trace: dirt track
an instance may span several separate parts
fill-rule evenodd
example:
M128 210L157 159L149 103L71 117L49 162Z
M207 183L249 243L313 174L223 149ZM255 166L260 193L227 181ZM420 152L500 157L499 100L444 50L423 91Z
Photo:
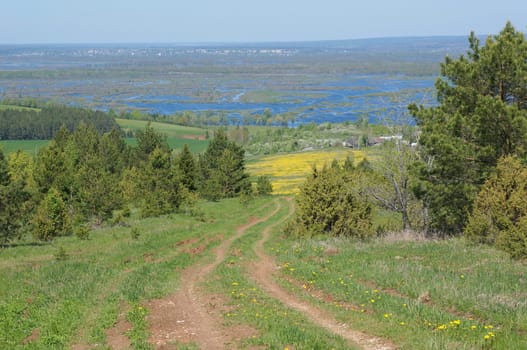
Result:
M204 265L194 266L186 270L181 277L182 284L180 290L175 294L163 299L151 301L147 306L149 310L148 320L151 332L150 341L156 349L176 349L175 342L195 342L203 349L235 349L235 340L240 338L240 333L247 333L247 330L231 329L222 326L222 319L221 312L225 307L221 296L212 295L202 290L199 286L209 275L225 258L230 247L234 241L244 235L249 228L259 223L265 222L278 213L283 204L283 200L276 200L276 208L266 218L253 218L246 224L237 228L236 234L219 245L215 250L215 258L213 262ZM277 299L285 305L302 313L315 324L331 332L341 336L352 344L367 350L387 350L396 349L394 345L382 339L354 330L347 324L341 324L326 312L293 295L281 287L275 282L274 277L277 271L277 267L273 259L264 252L263 245L269 238L272 228L289 218L294 212L294 206L291 199L288 200L289 212L279 222L268 226L263 230L261 239L253 246L259 259L249 268L251 278L267 293L272 297Z

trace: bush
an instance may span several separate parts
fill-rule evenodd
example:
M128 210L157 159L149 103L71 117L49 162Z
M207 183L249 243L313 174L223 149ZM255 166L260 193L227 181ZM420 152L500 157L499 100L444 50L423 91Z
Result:
M499 248L508 252L515 258L527 257L527 167L523 166L519 160L511 155L499 160L496 171L486 182L476 199L474 208L465 231L466 238L476 242L495 245Z
M344 170L339 165L320 170L314 169L312 174L303 186L297 198L297 213L295 219L289 225L287 230L298 235L307 235L326 234L334 236L349 236L363 239L375 235L372 223L371 205L357 194L353 186L354 180L354 171Z
M267 176L261 176L257 178L256 189L256 193L261 196L264 196L269 195L273 192L272 184L269 177Z
M67 235L70 225L70 221L68 215L66 206L60 194L56 189L52 188L40 204L33 222L34 226L33 234L36 239L47 241L51 241L57 236Z

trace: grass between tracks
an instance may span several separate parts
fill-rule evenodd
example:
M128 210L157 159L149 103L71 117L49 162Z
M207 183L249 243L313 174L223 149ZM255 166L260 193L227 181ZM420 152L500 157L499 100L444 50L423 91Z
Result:
M82 241L75 237L62 237L50 244L34 245L30 241L0 250L0 308L0 349L68 349L75 343L91 344L102 349L106 348L106 329L111 328L117 321L119 313L125 312L128 320L133 326L129 334L135 350L149 348L145 317L148 310L140 309L142 301L166 295L176 290L181 271L210 253L211 248L219 244L217 237L227 237L235 232L237 226L246 222L266 199L256 199L245 208L236 200L227 200L220 203L203 203L206 223L180 214L151 219L129 219L130 227L105 228L92 232L89 240ZM137 239L131 238L131 227L137 228L140 234ZM60 247L64 250L65 256L58 254Z
M114 325L122 312L133 327L128 334L135 349L149 349L144 300L163 297L177 289L182 270L202 259L212 259L211 249L236 232L236 227L247 223L252 216L263 218L275 209L275 200L282 202L280 211L266 222L250 228L244 236L233 243L228 256L206 283L213 293L220 293L229 305L223 314L225 326L242 326L251 330L235 344L241 348L298 349L348 349L343 339L315 326L302 315L266 295L247 275L256 259L253 247L265 228L276 223L288 213L288 205L282 198L257 198L244 207L236 199L203 204L206 222L180 214L151 219L130 218L128 227L103 228L92 232L89 240L82 241L75 237L63 237L50 244L34 245L27 241L0 251L0 349L68 349L74 344L85 344L107 350L106 330ZM388 339L403 349L527 349L527 283L525 262L510 261L506 255L491 248L471 245L460 239L436 241L392 239L378 239L362 243L347 239L323 238L303 239L284 236L279 225L274 227L265 251L274 256L279 267L279 283L296 295L329 312L339 321L359 330ZM132 227L139 229L139 239L131 238ZM65 251L66 259L59 260L59 247ZM181 344L180 349L194 349L193 344Z

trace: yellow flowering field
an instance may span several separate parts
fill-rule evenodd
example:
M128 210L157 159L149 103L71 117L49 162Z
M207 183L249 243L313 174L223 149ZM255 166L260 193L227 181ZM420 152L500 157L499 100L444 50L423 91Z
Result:
M257 159L247 164L247 168L250 174L254 176L261 176L265 175L270 177L272 181L274 194L293 194L298 192L300 185L304 182L306 177L311 171L314 166L321 167L325 164L330 164L334 159L343 162L349 154L352 156L355 162L361 161L364 157L364 152L357 150L340 148L332 150L327 150L265 156Z

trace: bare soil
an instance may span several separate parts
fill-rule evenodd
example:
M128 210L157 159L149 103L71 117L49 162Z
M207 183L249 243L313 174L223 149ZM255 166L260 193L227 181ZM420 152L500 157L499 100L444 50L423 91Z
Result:
M201 349L232 349L236 340L243 338L245 334L254 332L243 327L239 329L223 327L221 311L225 304L218 298L206 293L199 286L217 266L224 260L229 249L233 242L244 234L250 227L267 220L278 212L279 206L270 215L264 218L251 218L248 223L237 228L236 234L221 243L214 251L215 257L214 261L205 265L193 266L184 271L181 277L181 286L178 292L165 298L151 301L146 306L149 311L148 320L150 331L150 343L157 349L175 349L175 343L197 343Z
M223 296L207 293L200 286L210 274L225 258L234 240L244 235L247 229L276 215L282 206L278 200L276 209L265 218L252 218L244 225L237 228L236 234L225 240L216 248L214 261L203 265L196 265L184 270L181 279L181 286L178 292L165 298L151 301L145 305L149 311L147 318L150 331L150 343L157 349L176 349L178 343L195 343L202 349L212 350L219 349L237 349L236 344L242 339L258 334L257 330L247 326L236 326L228 327L224 325L222 314L229 311ZM304 314L314 323L333 333L341 336L355 346L368 350L389 350L396 349L395 345L386 340L353 329L352 325L340 323L326 312L297 297L277 284L275 280L278 268L273 259L264 252L263 245L269 238L271 229L284 221L294 213L294 205L289 198L289 214L278 222L264 229L261 238L254 246L258 259L248 271L253 279L272 297L276 298L286 305ZM322 299L330 298L325 295L317 295Z
M253 278L269 295L279 300L286 305L306 315L312 322L333 333L339 335L353 344L367 350L390 350L397 348L386 340L355 330L348 324L344 324L340 323L328 313L293 295L276 283L274 277L278 271L278 267L274 260L264 252L263 245L269 238L272 226L268 226L262 233L262 238L255 244L255 250L258 257L258 262L254 264L250 270ZM284 217L284 220L295 212L293 203L289 200L290 210L288 216Z

